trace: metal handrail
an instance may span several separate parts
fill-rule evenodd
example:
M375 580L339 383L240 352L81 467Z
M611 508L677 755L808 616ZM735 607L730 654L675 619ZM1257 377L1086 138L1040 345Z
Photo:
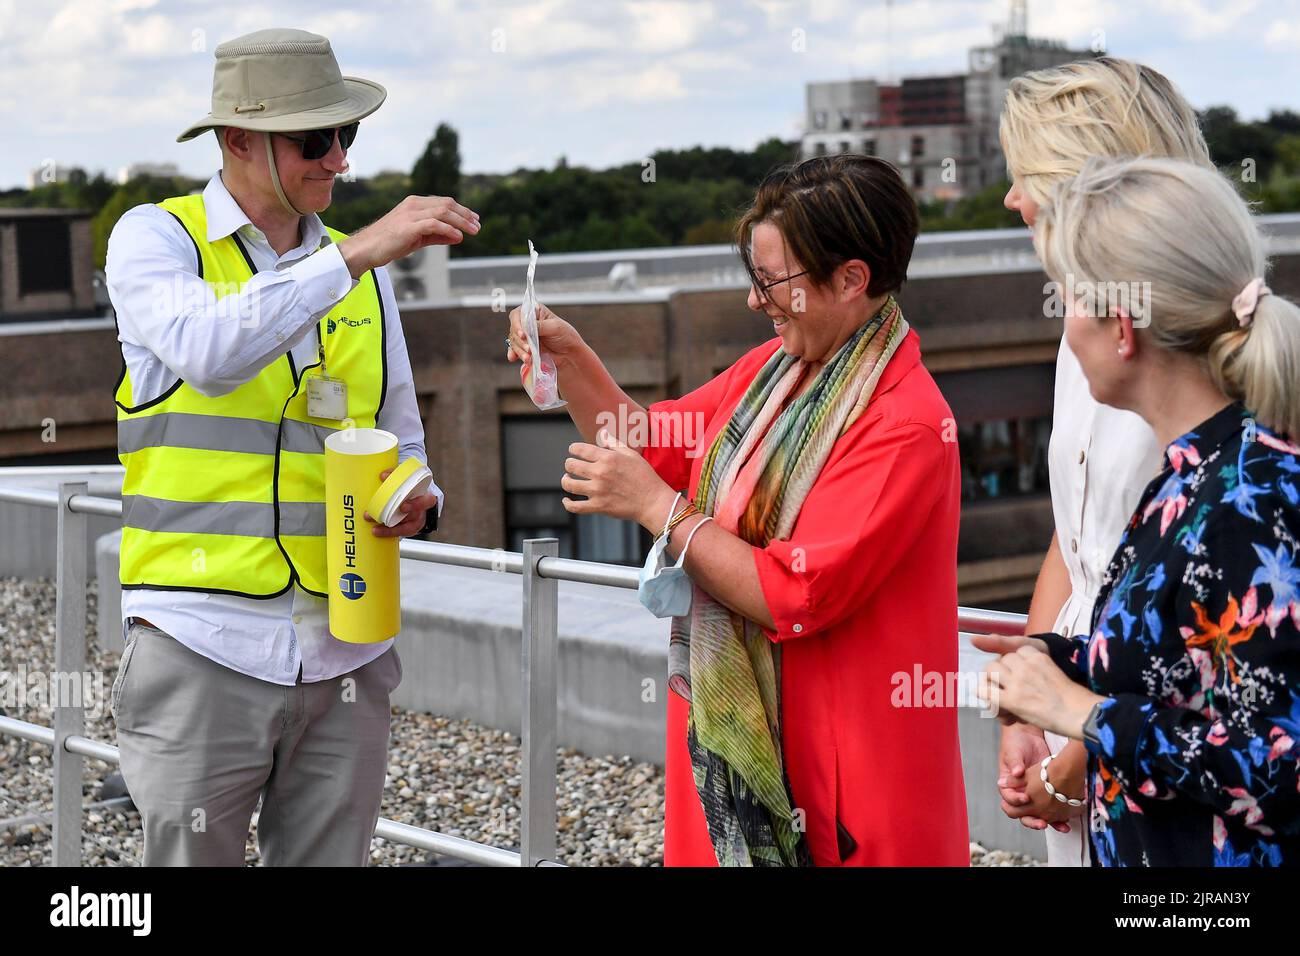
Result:
M400 544L401 557L437 564L517 574L523 572L523 555L519 552L405 539ZM542 557L537 568L539 576L557 580L631 589L638 588L638 570L627 566L556 557ZM1026 614L958 606L958 631L962 633L1022 634L1026 621ZM111 517L122 517L121 500L84 495L73 495L69 500L69 509L74 512ZM48 490L0 487L0 501L58 508L58 492Z
M521 848L518 852L380 818L374 836L487 866L556 866L556 796L558 584L560 580L631 589L639 586L636 568L557 557L557 539L526 539L523 553L406 539L400 543L400 556L430 563L517 574L523 576L522 653L521 671L524 700L521 717ZM122 501L89 495L85 481L60 482L58 491L0 486L0 501L58 509L55 668L59 673L81 673L85 662L86 515L122 517ZM120 762L119 748L84 736L85 720L82 706L56 705L53 728L0 716L0 733L49 745L54 750L54 866L80 866L82 838L82 759L87 756L113 765ZM985 609L958 607L958 632L1023 634L1026 615Z

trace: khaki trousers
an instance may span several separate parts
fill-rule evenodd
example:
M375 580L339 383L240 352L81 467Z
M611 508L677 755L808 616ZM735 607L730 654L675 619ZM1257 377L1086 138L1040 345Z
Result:
M198 654L157 628L132 622L111 697L125 782L143 820L145 866L243 866L252 812L262 798L257 840L264 864L275 866L365 866L369 861L371 838L378 819L387 762L391 694L403 676L396 646L360 668L330 680L287 687L241 674Z

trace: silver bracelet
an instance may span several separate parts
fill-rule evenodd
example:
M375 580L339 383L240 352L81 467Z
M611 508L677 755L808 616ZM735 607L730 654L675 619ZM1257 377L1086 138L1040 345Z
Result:
M1083 805L1083 799L1068 798L1063 794L1058 792L1049 781L1047 768L1056 755L1050 754L1041 762L1040 771L1040 779L1044 785L1046 792L1058 801L1065 803L1072 807L1078 807Z

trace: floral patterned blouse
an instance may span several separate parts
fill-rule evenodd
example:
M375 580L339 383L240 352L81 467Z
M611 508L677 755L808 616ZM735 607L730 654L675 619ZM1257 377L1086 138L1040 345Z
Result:
M1095 606L1089 636L1044 635L1054 660L1069 676L1107 698L1098 720L1100 745L1089 742L1089 826L1096 861L1102 865L1300 865L1300 797L1297 768L1300 740L1300 446L1256 423L1239 403L1230 405L1166 448L1163 471L1148 485L1111 561Z

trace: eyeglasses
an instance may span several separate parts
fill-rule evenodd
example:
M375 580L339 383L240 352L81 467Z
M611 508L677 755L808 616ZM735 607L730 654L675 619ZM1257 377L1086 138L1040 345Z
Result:
M761 291L766 292L775 285L780 283L789 281L807 274L809 270L805 270L800 272L777 279L765 284L763 283L755 283Z
M359 127L359 121L345 126L305 131L296 134L284 133L277 134L300 144L302 158L306 160L317 160L326 156L332 148L336 132L342 149L346 152L354 141Z

